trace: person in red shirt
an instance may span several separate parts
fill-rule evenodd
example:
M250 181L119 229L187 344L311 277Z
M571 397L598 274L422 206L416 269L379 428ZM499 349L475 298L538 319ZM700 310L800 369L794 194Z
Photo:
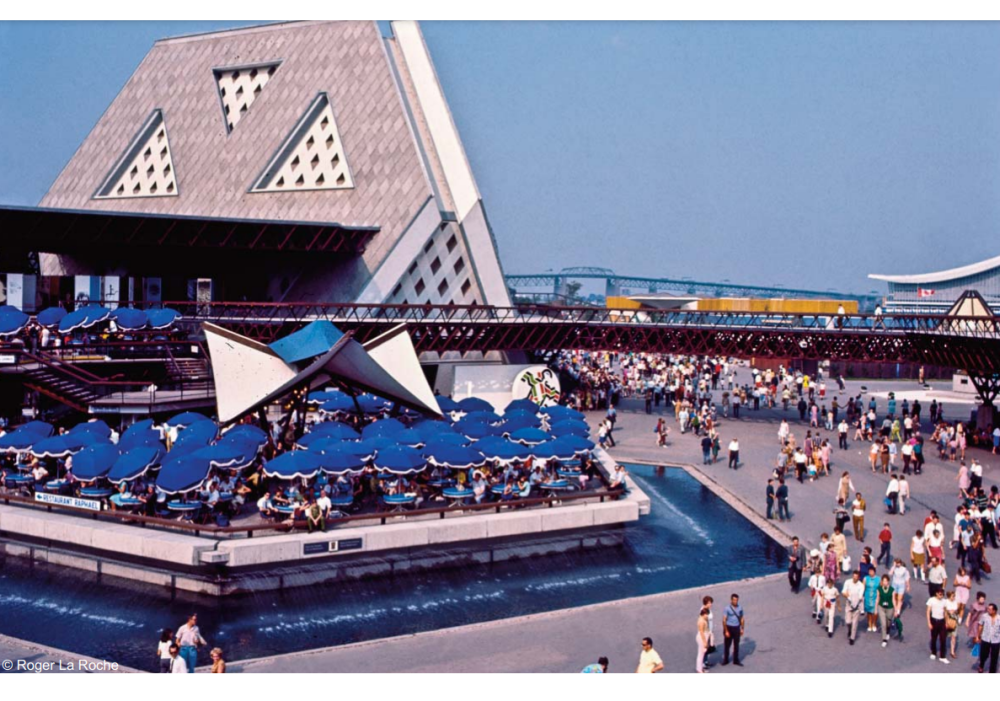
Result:
M891 555L891 545L892 535L889 523L885 523L882 530L879 534L878 538L880 543L880 552L875 564L880 564L884 557L886 563L886 567L891 567L893 561Z

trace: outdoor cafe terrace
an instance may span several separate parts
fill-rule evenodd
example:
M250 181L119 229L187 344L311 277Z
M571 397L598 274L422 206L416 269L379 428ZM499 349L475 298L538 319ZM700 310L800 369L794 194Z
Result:
M119 436L102 420L92 420L58 432L49 424L34 420L0 436L0 502L99 519L223 538L242 537L300 529L312 531L406 520L442 518L513 509L552 508L568 502L615 500L623 491L592 457L589 429L581 414L565 406L539 407L528 400L514 400L499 415L485 400L471 397L459 401L437 396L445 420L427 420L377 397L330 390L310 393L303 427L289 421L272 425L269 432L250 422L222 428L203 414L187 411L157 425L150 419L132 424Z

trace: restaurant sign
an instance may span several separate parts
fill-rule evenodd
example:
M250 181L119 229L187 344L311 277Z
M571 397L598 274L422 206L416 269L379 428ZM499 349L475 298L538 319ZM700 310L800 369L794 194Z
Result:
M34 496L36 502L54 505L64 506L95 511L102 511L102 502L97 500L77 498L70 496L40 492L36 492Z

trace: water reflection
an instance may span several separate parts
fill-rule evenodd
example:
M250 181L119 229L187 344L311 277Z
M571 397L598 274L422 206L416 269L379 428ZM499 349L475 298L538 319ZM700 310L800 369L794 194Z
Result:
M627 468L652 501L652 514L627 529L623 547L385 579L214 599L178 593L174 599L161 590L108 579L99 582L95 575L7 558L0 572L0 632L145 669L153 669L155 644L161 627L175 628L194 610L209 644L222 646L233 660L417 632L673 590L770 573L782 565L785 551L684 471L632 465Z

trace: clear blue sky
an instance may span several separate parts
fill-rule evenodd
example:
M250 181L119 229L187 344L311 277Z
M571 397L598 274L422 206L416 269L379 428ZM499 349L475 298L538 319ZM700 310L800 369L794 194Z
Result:
M996 23L435 23L422 26L486 203L507 272L529 272L572 265L600 265L625 273L859 291L882 288L865 279L867 272L922 272L963 264L1000 254L1000 26ZM34 205L157 38L242 24L237 22L0 24L0 203Z

